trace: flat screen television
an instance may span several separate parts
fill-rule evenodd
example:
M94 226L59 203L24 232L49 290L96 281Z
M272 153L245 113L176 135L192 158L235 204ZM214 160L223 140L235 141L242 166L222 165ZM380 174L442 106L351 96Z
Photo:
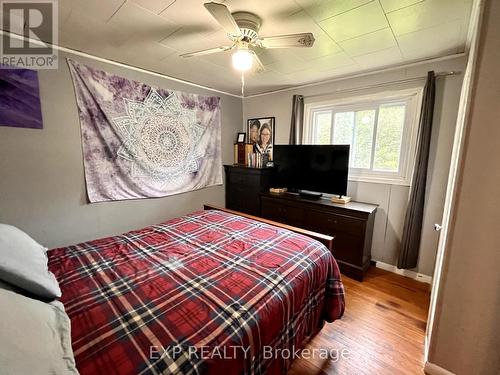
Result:
M349 145L275 145L273 152L273 160L277 171L276 175L275 186L285 187L290 191L299 192L303 190L321 193L326 193L336 195L347 195L347 189L348 172L349 160Z

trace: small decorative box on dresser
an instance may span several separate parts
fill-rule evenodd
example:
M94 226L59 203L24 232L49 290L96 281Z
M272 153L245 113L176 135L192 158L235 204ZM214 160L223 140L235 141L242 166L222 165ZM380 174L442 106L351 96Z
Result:
M225 165L226 187L226 208L250 214L256 216L260 216L261 211L260 194L269 189L273 172L273 168L252 168L241 165Z
M350 202L346 204L336 204L325 198L314 200L303 198L296 194L286 193L282 194L262 193L261 198L261 217L328 235L334 236L333 247L333 253L343 273L361 281L370 264L373 228L376 209L376 205L357 202Z

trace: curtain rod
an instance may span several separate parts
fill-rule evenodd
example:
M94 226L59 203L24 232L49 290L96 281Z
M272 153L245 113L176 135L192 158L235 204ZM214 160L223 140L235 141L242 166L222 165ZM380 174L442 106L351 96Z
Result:
M335 91L331 91L319 94L308 95L304 95L304 98L310 98L329 95L339 93L352 92L369 89L388 86L398 84L413 82L419 81L423 80L427 78L427 76L420 76L411 78L392 81L360 87L353 88L347 89L342 89ZM435 73L436 78L438 78L450 76L457 75L461 74L461 71L445 71L443 72L439 72Z

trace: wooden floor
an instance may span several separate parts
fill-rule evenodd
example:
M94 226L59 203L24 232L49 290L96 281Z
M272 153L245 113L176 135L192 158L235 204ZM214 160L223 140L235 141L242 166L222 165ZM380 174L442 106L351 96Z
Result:
M339 353L344 348L344 358L332 359L315 358L306 360L301 358L294 361L288 375L365 374L369 375L396 374L423 374L423 364L424 339L429 301L429 285L392 273L372 267L362 283L343 276L346 295L346 312L341 320L326 325L318 335L308 345L308 349L337 349Z

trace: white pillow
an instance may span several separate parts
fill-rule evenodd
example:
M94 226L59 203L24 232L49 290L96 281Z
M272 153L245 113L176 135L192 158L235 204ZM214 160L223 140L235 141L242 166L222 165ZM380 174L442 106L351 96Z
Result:
M70 321L62 304L58 301L47 303L21 295L0 286L0 303L2 307L0 337L0 374L5 375L18 375L23 374L42 375L53 374L61 375L78 374L75 364L73 352L71 346Z
M61 292L57 281L54 275L48 270L46 253L47 249L35 241L25 233L13 226L4 224L0 224L0 279L24 290L34 295L42 298L53 299L61 296Z

